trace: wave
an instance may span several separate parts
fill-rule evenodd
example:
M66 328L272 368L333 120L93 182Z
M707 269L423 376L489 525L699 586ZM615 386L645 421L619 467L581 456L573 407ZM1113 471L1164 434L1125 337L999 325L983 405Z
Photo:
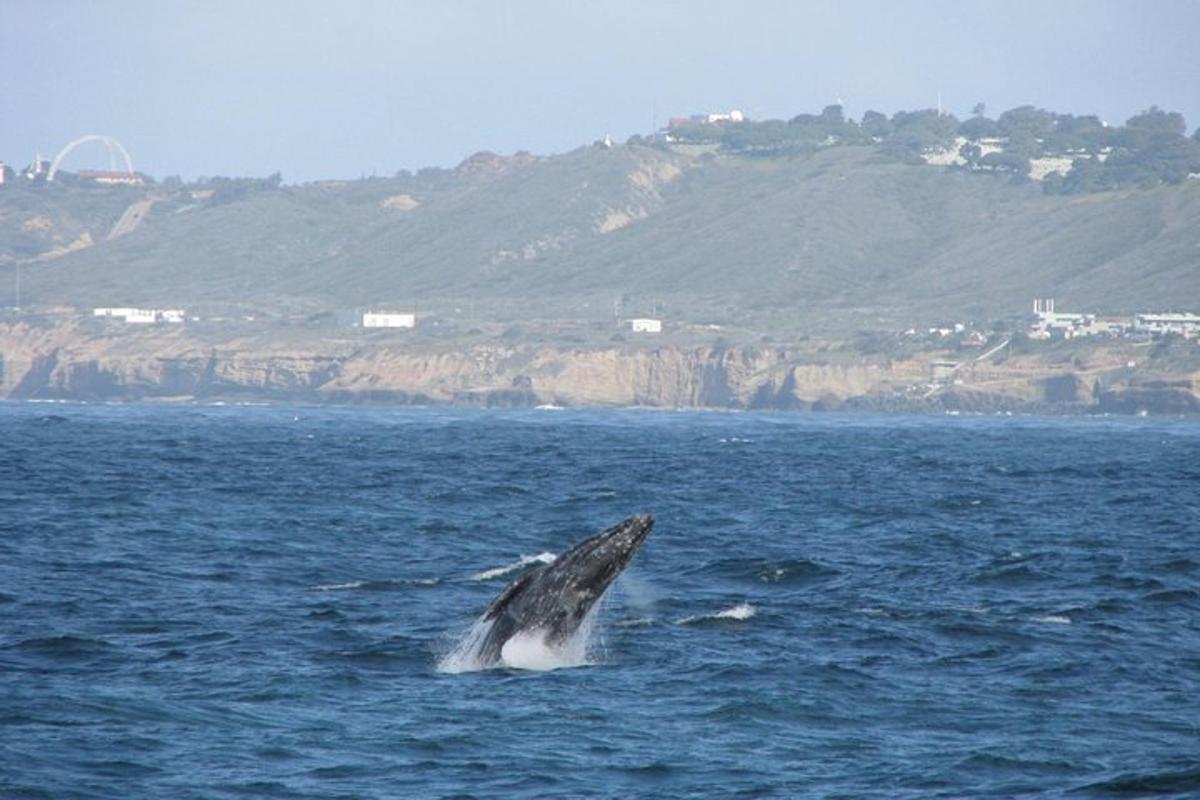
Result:
M550 552L543 552L535 555L523 555L516 561L506 565L482 571L471 576L470 581L485 581L494 579L511 573L533 564L552 564L558 556Z
M724 559L704 564L698 571L713 572L730 579L768 583L793 584L803 584L832 578L840 574L837 570L807 559L787 559L777 560L736 558L738 559Z
M746 621L757 615L757 609L747 601L710 614L697 615L681 618L676 624L685 625L709 623Z
M317 585L308 588L312 591L319 591L323 592L362 589L370 591L384 591L407 586L434 586L440 584L440 578L400 579L368 580L351 581L342 583Z
M1200 590L1186 589L1169 589L1150 593L1145 596L1143 600L1156 603L1168 603L1191 604L1200 599Z
M1181 771L1132 774L1122 775L1107 781L1090 784L1079 788L1073 791L1099 795L1116 796L1143 796L1151 794L1180 794L1200 791L1200 767Z

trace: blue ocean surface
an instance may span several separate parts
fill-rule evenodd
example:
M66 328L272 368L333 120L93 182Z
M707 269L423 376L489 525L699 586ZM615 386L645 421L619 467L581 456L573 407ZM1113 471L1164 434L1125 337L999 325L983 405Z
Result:
M923 418L611 411L502 411L0 404L0 798L805 797L1200 797L1200 423L1149 419ZM497 593L527 566L641 510L655 514L655 531L600 607L585 665L542 672L502 669L446 674L438 665Z

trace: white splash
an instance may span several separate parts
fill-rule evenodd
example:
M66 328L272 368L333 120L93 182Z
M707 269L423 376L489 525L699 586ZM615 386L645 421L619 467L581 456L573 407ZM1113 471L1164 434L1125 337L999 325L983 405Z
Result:
M1032 618L1034 622L1053 624L1072 624L1072 621L1069 617L1057 615L1049 615L1046 616Z
M517 561L507 565L482 571L471 576L470 581L486 581L503 576L533 564L552 564L556 559L556 554L549 552L544 552L534 555L524 555Z
M493 622L478 620L449 653L442 657L436 667L439 672L453 674L499 668L504 668L533 671L546 671L563 668L585 666L597 662L589 655L594 647L592 633L600 604L598 603L589 613L575 633L567 641L554 646L545 641L546 631L540 628L521 632L512 637L502 645L499 661L490 663L481 660L480 651Z
M501 665L514 669L534 671L547 671L560 668L582 666L589 663L587 656L588 638L587 632L578 633L558 648L550 645L545 641L545 630L535 629L511 637L503 646L501 652Z
M756 615L757 611L750 603L744 602L721 610L715 613L691 616L678 620L677 624L684 625L725 620L744 621L752 618Z
M366 581L354 581L345 583L321 585L310 587L314 591L335 591L359 588L365 585Z
M756 609L749 603L744 602L735 606L719 611L714 618L721 619L748 620L756 615Z

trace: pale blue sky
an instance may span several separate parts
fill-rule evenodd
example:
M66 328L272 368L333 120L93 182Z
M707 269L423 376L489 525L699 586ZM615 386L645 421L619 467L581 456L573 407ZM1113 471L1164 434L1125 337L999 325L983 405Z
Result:
M792 116L842 99L849 113L933 107L939 86L947 109L965 118L976 101L986 102L989 116L1024 103L1121 122L1151 104L1183 112L1191 129L1200 121L1200 2L1189 0L1055 2L943 0L920 3L868 0L830 2L609 0L589 3L543 0L528 2L402 2L278 0L182 2L156 1L0 0L0 159L22 167L39 148L49 158L71 139L87 133L111 134L127 146L137 167L153 175L264 175L279 169L287 182L378 174L430 165L450 166L476 150L562 152L610 133L622 139L672 115L739 107L755 118ZM75 152L67 168L105 164L102 145Z

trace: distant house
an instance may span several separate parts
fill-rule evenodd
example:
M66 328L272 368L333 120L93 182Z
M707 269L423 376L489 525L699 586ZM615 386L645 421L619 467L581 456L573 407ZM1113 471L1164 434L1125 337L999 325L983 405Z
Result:
M123 318L127 323L140 324L153 324L159 321L158 313L154 310L150 309L130 309L128 314Z
M4 185L10 181L14 175L14 171L2 161L0 161L0 185Z
M1200 315L1192 313L1143 313L1137 315L1134 328L1139 331L1147 332L1153 335L1176 334L1188 338L1200 335Z
M367 328L414 328L416 323L416 313L376 312L367 312L362 315L362 327Z
M98 307L93 309L93 316L119 320L133 324L145 324L166 323L179 324L185 322L185 313L183 309L143 309L127 307Z
M668 128L675 128L697 123L706 124L720 124L745 121L745 116L743 112L735 109L728 112L718 112L703 114L698 114L687 117L680 116L670 117L668 121Z
M1073 338L1078 335L1080 330L1090 326L1095 315L1070 312L1056 312L1053 298L1034 299L1033 309L1034 317L1028 333L1032 339L1048 339L1052 337Z
M112 185L120 184L127 185L142 185L146 182L140 174L131 172L87 170L82 170L75 173L79 178L99 184Z
M728 112L710 113L706 115L705 121L710 124L719 124L733 122L741 122L745 120L744 114L739 110L734 109Z
M628 320L632 331L636 333L662 333L662 322L660 319L646 318L636 318Z
M136 309L119 307L99 307L93 309L93 315L97 317L102 317L123 319L128 315L136 311Z

